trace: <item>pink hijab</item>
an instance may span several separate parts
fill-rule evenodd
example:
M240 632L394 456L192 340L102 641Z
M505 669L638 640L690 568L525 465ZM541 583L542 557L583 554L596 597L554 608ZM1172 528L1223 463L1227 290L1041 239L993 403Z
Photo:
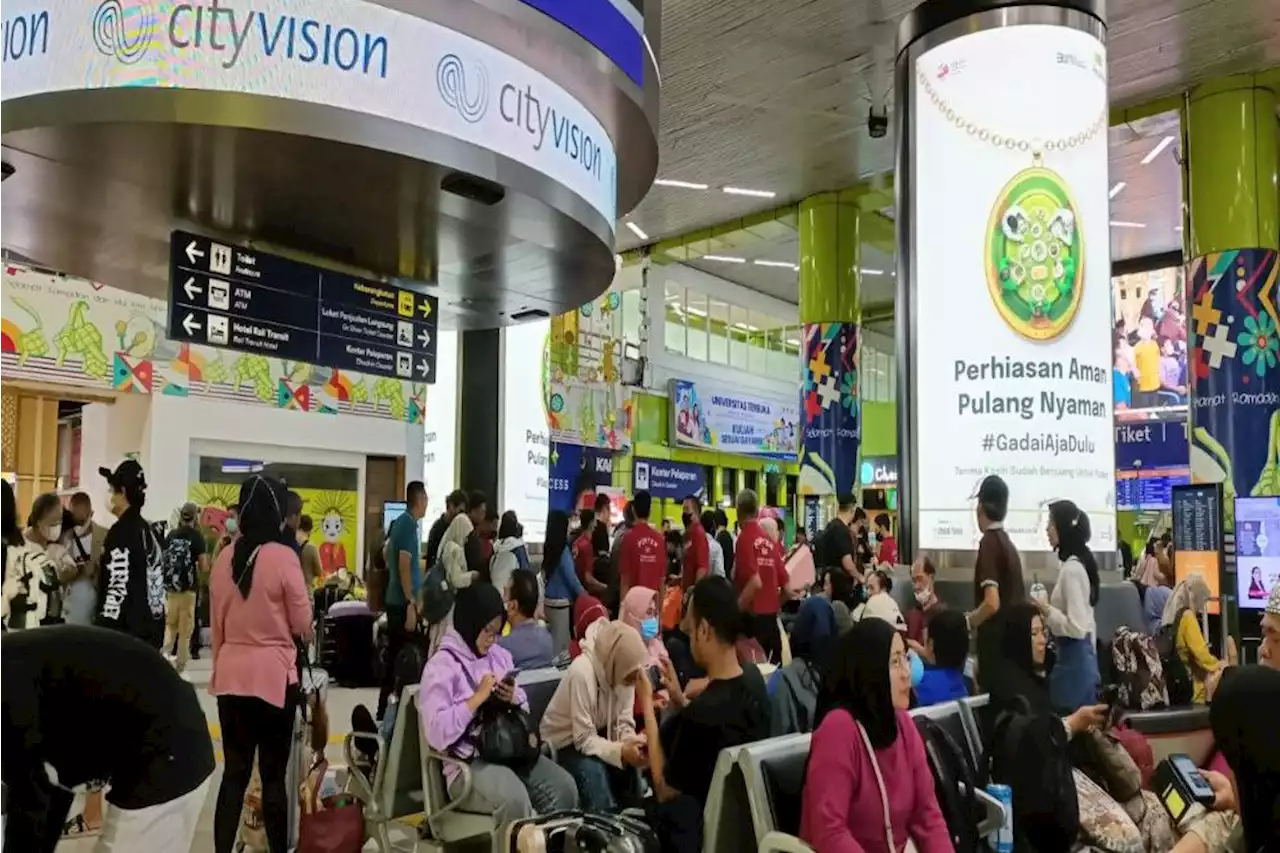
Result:
M621 621L639 631L651 605L656 602L657 594L655 590L644 587L631 587L621 604L620 613ZM649 653L649 666L661 666L669 657L660 635L646 642L646 647Z

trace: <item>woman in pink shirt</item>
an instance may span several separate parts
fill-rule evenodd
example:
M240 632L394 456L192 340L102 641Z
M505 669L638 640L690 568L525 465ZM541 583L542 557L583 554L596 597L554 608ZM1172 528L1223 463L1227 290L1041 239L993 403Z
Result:
M910 688L910 668L903 636L884 620L866 618L843 636L838 655L820 698L805 779L800 834L818 853L900 853L912 842L919 853L955 853L948 831L935 796L933 779L921 737L907 712Z
M256 474L245 481L239 492L239 538L219 554L210 578L213 660L210 694L216 696L226 768L218 795L214 823L214 853L231 853L237 831L256 752L261 780L264 821L270 853L286 852L288 803L285 778L299 693L296 637L309 642L312 634L312 610L298 557L282 533L287 492L283 482Z

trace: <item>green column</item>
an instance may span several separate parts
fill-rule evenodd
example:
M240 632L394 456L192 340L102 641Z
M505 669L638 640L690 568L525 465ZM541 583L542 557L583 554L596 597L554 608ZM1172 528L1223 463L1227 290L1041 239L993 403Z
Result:
M799 319L805 328L800 399L801 465L797 491L801 496L829 496L853 490L861 432L859 381L856 368L860 333L860 248L861 214L856 191L820 194L802 202L799 209L800 262L799 289ZM806 507L806 517L814 514Z
M1202 84L1189 93L1185 119L1187 167L1186 178L1189 213L1188 258L1197 258L1231 249L1252 248L1280 249L1280 187L1277 182L1277 93L1258 84L1254 75L1238 75Z

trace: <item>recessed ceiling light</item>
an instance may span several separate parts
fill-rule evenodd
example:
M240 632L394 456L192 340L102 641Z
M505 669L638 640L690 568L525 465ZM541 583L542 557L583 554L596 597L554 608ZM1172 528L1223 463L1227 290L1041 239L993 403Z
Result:
M658 186L696 190L704 190L708 189L709 185L704 183L698 183L672 179L654 179L654 185Z
M728 194L757 197L766 198L774 198L777 194L772 191L743 188L727 186L722 188L724 193Z
M884 271L880 269L868 268L860 268L859 272L865 275L874 275L876 276L884 274Z
M1114 199L1127 185L1125 181L1120 181L1111 187L1109 194L1109 199Z
M752 264L764 267L785 268L795 270L799 270L799 265L791 262L762 259L752 260Z
M733 256L726 256L709 254L702 256L703 260L735 264L742 264L746 263L746 259L741 257Z
M1148 165L1162 153L1176 138L1172 135L1166 135L1141 161L1141 165Z
M648 240L650 236L632 221L626 221L625 223L626 227L630 230L639 238L643 240Z
M1145 223L1126 221L1118 221L1114 220L1109 223L1111 227L1118 228L1134 228L1139 229L1147 227Z

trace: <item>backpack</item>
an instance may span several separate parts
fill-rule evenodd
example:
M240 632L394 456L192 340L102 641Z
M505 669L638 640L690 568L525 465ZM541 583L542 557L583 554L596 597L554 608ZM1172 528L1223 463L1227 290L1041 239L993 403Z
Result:
M1194 687L1189 669L1178 653L1176 639L1183 615L1188 611L1185 607L1178 610L1171 624L1162 626L1159 634L1156 638L1156 644L1166 683L1168 699L1171 706L1182 706L1191 704L1194 693Z
M421 596L422 603L419 609L419 620L428 626L440 623L447 617L454 604L455 592L449 581L447 572L442 561L438 559L424 577Z
M191 542L186 536L175 533L170 535L163 545L163 585L166 592L179 593L189 592L195 589L196 581L196 560L192 553Z
M977 828L979 810L976 797L975 773L966 754L945 729L932 719L922 716L914 719L922 739L935 782L935 795L947 825L949 834L956 853L976 853L980 849Z
M1068 736L1061 719L1052 713L1033 713L1022 697L1014 709L1001 712L996 720L984 764L990 766L991 780L1008 786L1012 789L1015 850L1032 849L1040 853L1069 853L1079 832L1079 804L1068 751Z
M1156 640L1150 636L1122 626L1117 630L1111 646L1111 654L1115 680L1119 687L1118 702L1123 708L1131 710L1146 710L1169 706L1169 696L1163 664Z

